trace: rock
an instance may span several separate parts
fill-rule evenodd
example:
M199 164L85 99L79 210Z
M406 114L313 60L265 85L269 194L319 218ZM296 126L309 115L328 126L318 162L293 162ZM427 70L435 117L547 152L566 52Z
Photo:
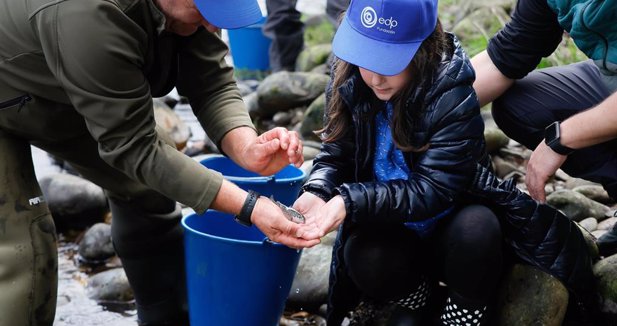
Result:
M311 69L309 72L314 73L329 75L330 73L330 68L328 64L326 63L319 65Z
M111 237L111 225L103 223L98 223L94 225L87 231L79 244L79 255L87 262L98 262L103 261L113 256L115 253Z
M314 45L321 44L331 43L335 32L335 28L333 24L330 20L328 16L324 13L324 14L310 16L306 19L304 23L305 27L304 34L304 40L305 46L310 46Z
M598 223L597 230L608 230L612 228L613 226L617 221L617 217L610 217Z
M500 178L505 179L506 176L512 175L512 172L516 172L518 174L523 174L516 165L496 155L492 156L492 160L496 175Z
M310 104L305 113L304 118L301 124L300 131L301 137L305 140L312 140L320 143L320 138L313 131L323 128L323 119L325 107L325 94L322 94Z
M337 232L331 232L322 239L322 243L318 246L311 248L304 249L293 281L288 299L288 303L306 310L312 310L318 307L326 301L328 290L328 282L333 244Z
M250 116L253 118L259 116L259 106L257 92L255 91L243 97L243 101L244 101Z
M581 186L588 185L600 185L598 184L584 179L576 178L568 176L567 178L562 179L566 181L564 186L568 189L574 189ZM562 170L558 170L561 171L565 174Z
M593 236L597 239L598 239L607 232L609 231L607 230L596 230L592 232L591 232Z
M606 190L602 186L598 185L589 185L587 186L583 186L575 188L574 191L580 192L587 197L600 203L608 205L612 205L617 202L612 198L610 196Z
M592 200L577 192L565 189L563 190L558 190L547 196L546 200L548 204L563 212L567 216L571 219L577 222L589 217L594 217L599 221L605 219L605 214L609 209L608 207Z
M303 147L303 151L304 159L307 160L313 160L320 152L320 150L312 147L305 146Z
M325 92L325 88L330 78L326 75L303 72L290 72L282 71L270 75L264 79L257 89L259 108L259 115L265 117L270 117L276 112L288 110L295 107L307 105L317 98L320 95Z
M487 152L491 153L497 151L501 148L506 146L509 142L509 138L498 128L491 128L489 127L484 130L484 135L486 143L486 148Z
M572 190L580 193L592 200L608 205L614 203L614 200L610 198L606 190L600 185L582 185L576 187Z
M535 268L525 265L514 265L512 269L506 273L501 287L499 296L498 321L497 325L504 326L538 325L549 326L561 326L564 319L568 304L569 295L567 289L555 278Z
M166 104L159 100L155 99L153 100L154 108L154 116L157 126L175 143L177 150L182 150L186 145L191 135L190 127Z
M126 302L134 299L133 293L125 273L122 268L115 268L96 274L90 278L87 287L88 297L99 302L103 301L117 301Z
M598 226L598 222L595 218L591 217L589 218L583 219L583 220L579 222L580 226L589 232L595 231L596 230Z
M597 289L599 294L603 300L601 300L602 304L600 309L606 316L609 319L615 323L611 323L611 325L616 325L617 321L617 255L614 255L601 260L594 265L593 271L597 281Z
M291 123L293 119L295 116L295 112L291 111L286 111L282 112L276 112L272 118L273 123L277 126L285 126Z
M326 43L310 46L308 46L300 53L296 62L296 71L307 72L320 65L325 64L329 56L332 51L332 47L331 43Z
M578 223L574 222L579 228L584 238L589 253L592 259L600 258L599 249L596 243L596 237L589 231L584 228Z
M105 216L109 211L107 200L102 188L95 184L80 177L68 174L51 174L39 180L39 183L54 220L57 230L61 232L71 229L76 230L82 230L98 222L102 222Z
M240 92L240 95L243 97L255 91L247 82L243 81L237 81L237 86Z

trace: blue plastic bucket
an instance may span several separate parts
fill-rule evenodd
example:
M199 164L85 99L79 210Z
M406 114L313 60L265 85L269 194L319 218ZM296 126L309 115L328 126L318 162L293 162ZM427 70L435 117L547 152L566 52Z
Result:
M240 69L266 71L270 69L269 54L268 56L271 40L264 35L262 31L263 21L243 28L228 30L229 43L235 69Z
M249 228L237 224L231 215L211 210L202 215L193 214L183 218L182 223L185 230L185 246L190 325L209 326L244 326L248 325L271 326L278 325L293 281L300 257L300 251L266 240L263 234L254 226Z
M225 156L212 156L199 162L208 168L222 173L226 179L234 183L244 190L253 190L266 197L274 196L275 199L287 205L292 205L297 198L301 187L306 176L306 173L292 165L287 166L277 173L271 176L262 176L244 169Z

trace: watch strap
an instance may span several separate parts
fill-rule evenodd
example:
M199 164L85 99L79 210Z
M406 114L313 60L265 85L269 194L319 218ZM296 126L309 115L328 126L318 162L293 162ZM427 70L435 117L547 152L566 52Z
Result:
M547 127L545 133L545 141L546 145L550 147L553 151L561 155L568 155L575 151L573 149L561 144L560 122L556 121Z
M547 144L553 151L561 155L568 155L570 154L575 150L573 149L563 145L557 140Z
M251 217L252 212L256 204L257 200L260 195L256 192L252 190L248 190L248 194L243 205L239 214L235 216L236 222L248 227L252 226Z

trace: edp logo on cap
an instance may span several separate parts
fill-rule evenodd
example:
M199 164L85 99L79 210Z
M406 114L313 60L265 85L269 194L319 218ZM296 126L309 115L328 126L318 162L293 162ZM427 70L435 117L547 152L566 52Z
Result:
M378 23L381 25L387 26L390 29L394 28L398 25L398 21L391 17L387 19L382 17L378 17L376 12L371 6L367 6L362 10L360 20L363 26L367 28L372 28ZM383 31L382 28L378 27L377 30Z
M362 10L361 15L361 22L363 26L367 28L371 28L375 26L378 20L376 11L375 11L372 7L368 6Z

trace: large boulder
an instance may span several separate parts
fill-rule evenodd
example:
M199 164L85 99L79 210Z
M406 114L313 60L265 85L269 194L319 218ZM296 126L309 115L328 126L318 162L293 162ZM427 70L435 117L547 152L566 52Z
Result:
M39 180L40 185L59 232L71 229L76 230L85 229L94 224L99 222L103 222L105 217L109 211L107 200L102 188L95 184L80 177L68 174L63 174L59 173L46 176Z
M296 107L308 105L320 95L325 92L326 86L329 80L328 76L320 74L303 72L292 72L283 71L272 74L264 79L257 89L258 102L259 106L259 115L263 117L270 117L276 112L288 110Z

